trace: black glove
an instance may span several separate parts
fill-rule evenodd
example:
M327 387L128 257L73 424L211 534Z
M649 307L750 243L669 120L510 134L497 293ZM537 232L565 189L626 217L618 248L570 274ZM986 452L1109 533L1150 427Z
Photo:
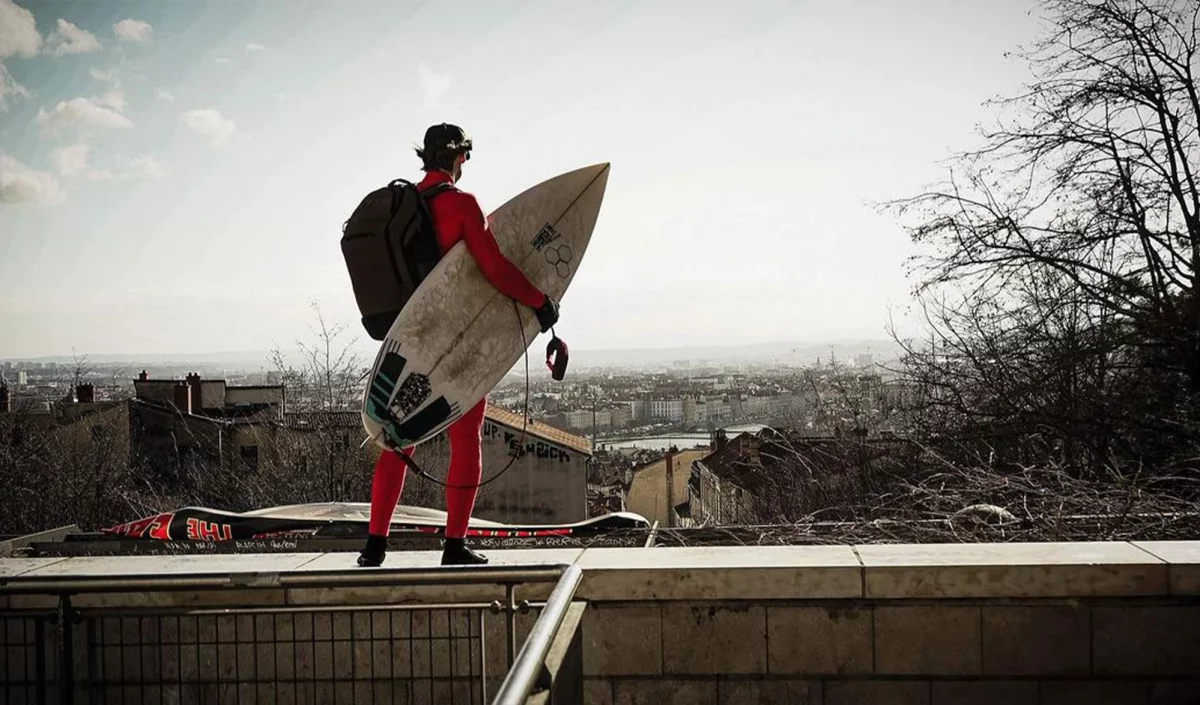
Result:
M535 310L538 319L541 326L541 332L545 333L555 325L559 318L559 303L552 298L546 295L543 305Z

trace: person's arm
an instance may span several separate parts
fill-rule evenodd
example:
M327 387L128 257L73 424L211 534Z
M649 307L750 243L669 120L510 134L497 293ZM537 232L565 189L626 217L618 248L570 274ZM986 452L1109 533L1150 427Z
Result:
M534 309L542 307L546 297L542 292L533 285L519 268L504 256L489 228L485 218L476 200L468 194L462 194L463 199L462 218L463 237L470 252L480 267L486 278L502 293Z

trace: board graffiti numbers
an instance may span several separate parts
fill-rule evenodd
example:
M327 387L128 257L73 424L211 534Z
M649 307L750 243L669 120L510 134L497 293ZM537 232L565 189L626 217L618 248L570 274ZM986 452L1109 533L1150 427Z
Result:
M535 250L540 251L561 237L561 234L551 225L547 223L541 229L533 239L531 243Z

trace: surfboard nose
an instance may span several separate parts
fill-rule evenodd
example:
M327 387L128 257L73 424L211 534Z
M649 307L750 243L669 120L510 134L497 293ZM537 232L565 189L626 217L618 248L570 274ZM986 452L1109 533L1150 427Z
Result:
M552 178L535 188L547 188L560 193L571 194L572 199L579 197L586 192L591 192L594 196L602 198L606 188L610 166L610 162L604 162L580 167Z
M607 181L611 170L610 167L610 162L605 162L591 166L597 173L595 178L596 180L596 186L602 191L606 190Z

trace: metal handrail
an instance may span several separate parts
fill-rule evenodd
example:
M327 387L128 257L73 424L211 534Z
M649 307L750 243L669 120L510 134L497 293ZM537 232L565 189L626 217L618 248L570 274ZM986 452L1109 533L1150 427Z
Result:
M492 701L492 705L522 705L528 697L544 664L551 645L573 599L582 575L581 569L574 564L565 567L556 585L546 602L544 607Z
M232 573L227 572L193 573L164 576L57 576L52 578L33 575L0 578L0 594L53 594L58 595L103 592L128 592L173 590L303 588L338 587L377 587L541 583L559 580L570 566L565 564L527 567L513 566L488 566L378 569L344 569L309 572L287 571Z

